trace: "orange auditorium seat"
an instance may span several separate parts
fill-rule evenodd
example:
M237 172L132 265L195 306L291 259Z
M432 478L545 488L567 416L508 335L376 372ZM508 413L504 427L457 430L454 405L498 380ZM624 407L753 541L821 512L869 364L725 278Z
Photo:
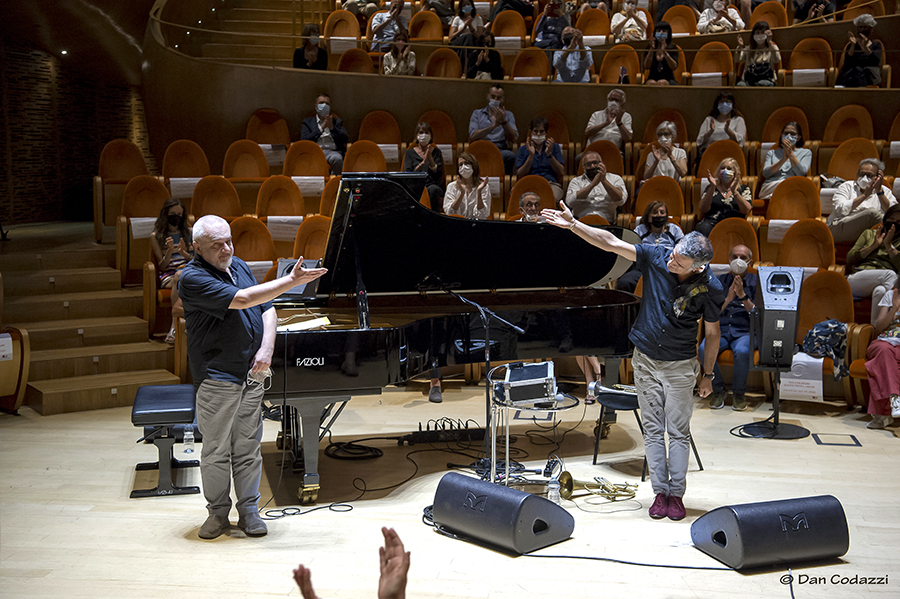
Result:
M249 120L246 129L246 139L252 140L260 144L277 144L290 145L290 137L287 122L277 110L269 108L262 108L255 111Z
M100 156L98 175L94 177L93 184L94 226L95 241L99 243L103 240L103 226L116 226L117 219L121 211L122 201L125 186L131 178L141 175L148 175L149 171L140 148L128 139L117 139L109 142L104 146Z

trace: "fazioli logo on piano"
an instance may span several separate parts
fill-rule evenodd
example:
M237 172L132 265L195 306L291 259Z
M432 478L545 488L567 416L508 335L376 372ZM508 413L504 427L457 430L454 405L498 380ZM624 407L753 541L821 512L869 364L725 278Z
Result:
M308 358L297 358L296 362L296 366L299 367L303 366L307 367L312 366L324 366L324 357L318 357L312 358L306 357Z

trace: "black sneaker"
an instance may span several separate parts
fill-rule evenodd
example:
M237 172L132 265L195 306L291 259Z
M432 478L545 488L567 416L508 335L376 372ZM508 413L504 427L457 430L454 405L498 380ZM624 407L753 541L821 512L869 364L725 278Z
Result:
M709 405L710 409L717 410L723 408L726 394L723 392L713 392L710 397L709 401Z
M747 399L744 394L737 394L733 396L732 409L735 411L744 411L749 407Z

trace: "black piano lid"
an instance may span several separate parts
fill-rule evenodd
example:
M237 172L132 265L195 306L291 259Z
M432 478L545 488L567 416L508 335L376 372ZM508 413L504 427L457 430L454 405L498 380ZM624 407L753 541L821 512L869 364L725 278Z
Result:
M317 288L320 295L354 294L357 288L357 261L367 293L373 294L395 294L440 289L442 285L458 291L492 290L525 290L598 286L616 278L626 271L631 263L623 258L590 245L569 231L547 224L465 219L443 215L426 208L418 200L424 189L427 176L423 173L343 173L323 262L328 271ZM640 243L638 237L629 229L607 227L617 237Z

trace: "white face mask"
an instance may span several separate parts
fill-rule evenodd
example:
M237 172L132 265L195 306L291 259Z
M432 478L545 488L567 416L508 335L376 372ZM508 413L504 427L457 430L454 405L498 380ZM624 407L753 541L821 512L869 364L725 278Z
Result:
M747 262L740 258L736 258L731 260L729 264L731 269L731 272L738 275L742 275L747 271L749 266Z
M769 37L765 34L758 34L753 36L754 40L759 45L765 45L768 38Z
M541 145L545 142L547 136L543 135L532 135L532 140L534 144Z
M672 136L667 134L663 135L658 136L658 140L661 145L667 146L671 144L673 140Z
M608 99L608 108L612 109L613 108L617 109L621 107L621 103L617 100L612 99Z
M473 173L473 166L466 164L462 165L464 166L459 167L459 173L461 177L466 178L470 178Z
M500 105L500 101L498 100L493 99L489 99L489 106L492 108L498 108Z
M723 168L720 172L720 179L724 182L729 182L733 179L734 175L733 169L727 168Z
M722 11L725 7L726 6L724 2L720 1L717 1L713 3L713 7L715 11Z
M871 185L874 179L874 178L868 175L862 175L857 179L857 183L861 190L867 190Z
M419 143L427 143L431 141L431 135L427 133L423 132L417 135L417 139Z
M320 117L324 117L330 114L330 108L329 104L325 103L319 103L316 108L316 112Z
M726 115L731 113L733 107L732 103L728 102L720 102L717 107L719 114Z
M793 146L796 145L798 138L796 135L788 134L783 136L783 139L787 141Z
M319 36L317 35L312 35L314 36L310 36L309 41L310 44L314 45L318 45L319 41Z

